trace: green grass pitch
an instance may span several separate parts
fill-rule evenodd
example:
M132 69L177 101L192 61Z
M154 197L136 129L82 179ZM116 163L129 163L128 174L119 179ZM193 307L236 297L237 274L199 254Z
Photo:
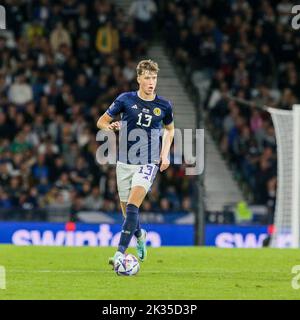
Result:
M163 299L300 299L300 290L292 289L291 282L295 275L290 271L294 265L300 265L300 251L291 249L226 249L198 247L173 247L149 248L147 261L141 264L140 272L136 276L128 277L121 277L116 275L107 264L107 260L114 252L114 248L72 247L24 247L0 245L0 266L4 266L6 271L6 290L0 290L0 299L129 299L154 300ZM135 254L134 247L128 251Z

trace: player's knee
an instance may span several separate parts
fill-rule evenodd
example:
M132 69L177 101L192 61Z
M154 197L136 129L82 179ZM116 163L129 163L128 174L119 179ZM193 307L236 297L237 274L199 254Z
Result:
M134 204L135 206L140 207L141 204L146 195L147 191L146 190L143 186L134 186L131 191L128 201L128 203Z

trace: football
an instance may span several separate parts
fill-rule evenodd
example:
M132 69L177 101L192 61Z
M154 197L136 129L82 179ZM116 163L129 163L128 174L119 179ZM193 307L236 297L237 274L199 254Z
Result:
M117 275L124 276L132 276L137 274L140 268L139 262L135 256L131 254L124 254L126 255L116 260L114 265L114 269L117 274Z

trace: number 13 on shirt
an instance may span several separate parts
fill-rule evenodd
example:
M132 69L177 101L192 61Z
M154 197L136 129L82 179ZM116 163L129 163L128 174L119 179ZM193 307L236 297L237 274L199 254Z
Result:
M145 117L146 123L142 123L142 121L143 113L139 113L138 116L138 118L137 125L141 125L147 127L149 127L151 123L152 117L151 115L146 114Z

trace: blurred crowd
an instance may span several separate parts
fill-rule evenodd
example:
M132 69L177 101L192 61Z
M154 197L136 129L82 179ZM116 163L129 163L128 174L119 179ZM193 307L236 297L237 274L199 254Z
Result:
M291 24L293 3L288 0L275 1L263 0L211 0L209 1L167 1L162 8L162 21L165 31L165 39L177 64L185 73L198 91L201 104L205 106L206 122L237 178L247 184L254 203L268 205L271 211L274 207L276 186L276 149L274 128L269 114L256 108L242 106L227 98L228 94L260 104L265 104L276 108L289 109L300 99L299 69L300 65L300 31L293 30Z
M120 210L117 192L114 166L98 164L95 157L99 144L96 140L97 131L95 123L119 93L137 89L135 67L138 60L146 56L148 45L159 25L164 32L166 44L178 66L183 70L199 93L200 102L205 108L206 123L237 178L247 184L253 203L274 207L276 186L276 145L274 128L269 114L254 107L245 107L227 98L228 94L254 102L288 110L300 99L299 69L300 65L300 36L291 26L291 14L292 2L288 0L273 1L263 0L146 1L148 8L141 9L139 1L134 1L128 13L114 5L114 1L102 0L90 0L82 2L75 0L5 0L8 29L0 32L0 209L19 208L27 209L44 208L51 210L67 209L74 213L83 209L112 211ZM143 204L143 211L188 211L194 208L195 185L192 177L184 176L184 166L173 166L157 176L151 192Z
M49 210L68 210L73 214L81 210L98 210L111 211L120 210L114 166L97 164L96 153L99 144L96 140L97 129L96 122L119 93L136 89L136 62L145 55L152 31L148 23L156 12L156 5L152 2L149 16L138 10L136 4L131 6L130 15L114 5L113 1L101 0L80 1L74 0L34 0L30 1L14 0L5 0L4 4L7 12L7 31L0 32L0 209L20 208L29 210L37 208L45 208ZM158 174L150 194L143 204L142 211L190 211L193 203L194 186L193 179L184 176L183 166L173 166L165 172Z

